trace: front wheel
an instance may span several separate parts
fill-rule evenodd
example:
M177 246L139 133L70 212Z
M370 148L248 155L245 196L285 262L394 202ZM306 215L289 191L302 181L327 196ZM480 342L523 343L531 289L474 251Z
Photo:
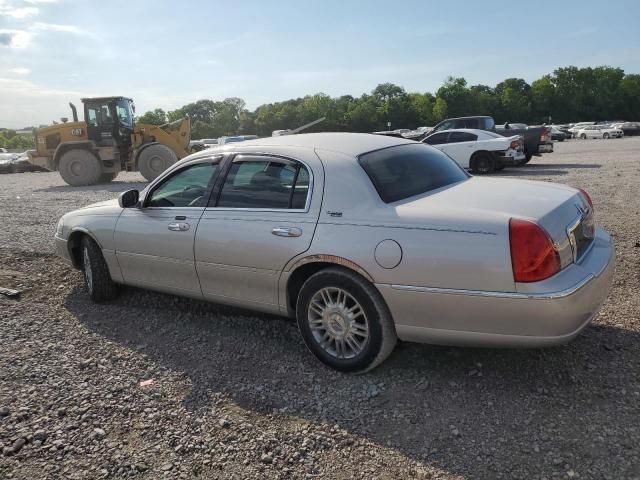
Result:
M145 148L140 154L138 160L138 168L140 172L147 181L152 181L163 172L172 165L177 162L178 159L174 151L165 145L159 144L154 144Z
M603 135L603 139L609 139L610 137L609 133L604 133Z
M117 285L111 278L109 270L100 248L94 240L87 236L83 236L81 243L82 267L85 281L85 285L90 296L93 301L99 303L111 300L117 296Z
M337 267L332 267L321 271L311 276L303 285L296 303L296 313L298 326L305 344L318 359L330 367L343 372L365 372L374 368L389 356L397 341L395 327L390 313L383 299L374 286L352 271Z

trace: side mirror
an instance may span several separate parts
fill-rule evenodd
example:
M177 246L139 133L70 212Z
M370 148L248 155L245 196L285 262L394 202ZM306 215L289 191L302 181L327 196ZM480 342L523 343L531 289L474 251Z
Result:
M133 189L124 192L119 195L118 200L119 206L122 208L131 208L135 206L138 202L139 198L139 194L138 190Z

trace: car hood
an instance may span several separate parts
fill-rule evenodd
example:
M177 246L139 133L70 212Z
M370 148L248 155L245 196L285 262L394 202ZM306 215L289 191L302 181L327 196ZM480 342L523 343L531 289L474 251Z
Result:
M80 210L96 209L100 208L104 209L105 207L107 208L111 208L116 207L120 209L118 201L118 199L113 199L111 200L110 200L94 203L81 208Z

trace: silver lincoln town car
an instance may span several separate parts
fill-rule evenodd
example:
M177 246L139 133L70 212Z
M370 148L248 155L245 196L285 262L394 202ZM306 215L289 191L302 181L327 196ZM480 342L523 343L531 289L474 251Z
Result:
M140 192L133 190L122 193L119 199L95 204L64 215L58 224L55 239L58 254L83 273L89 295L96 303L113 299L120 284L129 285L294 317L307 347L322 362L340 371L367 371L389 356L398 338L407 341L467 346L541 347L569 342L590 322L609 292L614 270L614 247L608 233L595 226L593 205L586 191L556 184L496 178L472 178L446 155L427 145L397 138L353 133L322 133L275 137L227 145L196 153L175 164Z

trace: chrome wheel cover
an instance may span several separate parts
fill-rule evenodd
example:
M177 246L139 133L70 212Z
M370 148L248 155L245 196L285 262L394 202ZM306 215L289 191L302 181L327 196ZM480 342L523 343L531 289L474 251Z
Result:
M90 259L88 249L85 247L83 250L83 263L85 278L87 287L90 293L93 291L93 284L92 271Z
M327 353L336 359L350 359L355 357L363 351L367 344L369 337L369 327L367 318L363 308L356 299L345 290L335 287L325 287L315 293L310 301L307 316L308 323L316 343Z

